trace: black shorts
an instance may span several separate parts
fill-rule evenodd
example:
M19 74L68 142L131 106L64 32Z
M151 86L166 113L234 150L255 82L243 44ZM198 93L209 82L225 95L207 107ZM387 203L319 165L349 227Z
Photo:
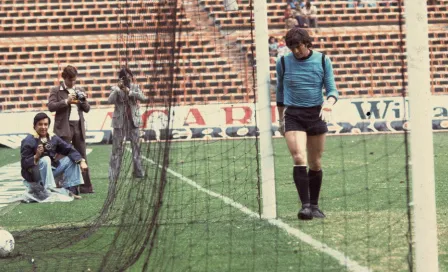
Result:
M322 120L319 116L321 110L321 106L309 107L298 107L288 106L284 112L285 132L292 131L304 131L308 136L320 135L328 132L327 124Z

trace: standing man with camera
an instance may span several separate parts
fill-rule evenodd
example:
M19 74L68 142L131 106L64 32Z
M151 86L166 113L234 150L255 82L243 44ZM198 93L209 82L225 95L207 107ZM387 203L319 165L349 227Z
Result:
M74 147L81 155L84 161L87 162L86 149L86 135L85 122L83 112L88 113L90 109L90 106L83 88L75 85L78 73L75 67L68 65L63 71L62 76L64 80L60 85L51 88L49 97L48 106L50 112L56 112L54 128L54 133L68 143L71 143ZM90 174L88 170L83 172L84 183L80 188L80 193L93 193L93 187L90 178Z
M117 86L113 86L108 99L108 104L115 104L114 109L112 125L113 129L113 141L112 152L110 160L109 177L111 182L116 182L119 176L123 155L125 143L124 138L128 139L131 143L133 158L133 176L136 178L144 178L144 172L142 168L139 141L139 128L141 124L141 117L139 109L139 102L147 102L148 100L142 92L138 84L136 84L132 71L128 67L123 67L119 73L119 80Z

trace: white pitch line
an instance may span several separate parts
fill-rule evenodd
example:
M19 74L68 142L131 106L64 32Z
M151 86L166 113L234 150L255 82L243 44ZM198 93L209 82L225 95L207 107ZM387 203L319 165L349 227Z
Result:
M298 238L302 241L308 244L317 250L327 254L337 260L342 266L346 267L349 271L358 272L372 272L372 270L359 264L355 261L352 260L343 253L332 248L321 242L316 240L309 235L291 226L279 219L270 219L262 218L271 224L283 230L289 234ZM201 186L192 180L168 168L167 167L167 172L177 177L188 184L202 192L222 200L225 203L237 209L251 217L259 218L259 215L241 204L227 197L209 190ZM157 164L152 160L143 156L142 158L155 165ZM163 167L158 164L159 169ZM131 151L128 147L127 151Z

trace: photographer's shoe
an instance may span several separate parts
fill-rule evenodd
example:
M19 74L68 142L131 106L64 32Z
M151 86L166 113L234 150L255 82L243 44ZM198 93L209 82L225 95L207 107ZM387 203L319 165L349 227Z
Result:
M79 189L79 193L82 194L90 194L94 193L93 187L91 186L80 185Z

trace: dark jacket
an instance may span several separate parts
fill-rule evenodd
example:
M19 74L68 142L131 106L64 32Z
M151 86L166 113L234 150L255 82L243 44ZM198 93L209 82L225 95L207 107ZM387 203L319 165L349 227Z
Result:
M67 104L64 100L68 98L68 90L64 89L64 84L62 84L51 88L49 97L48 102L48 108L50 112L56 112L55 117L54 129L54 133L60 137L71 138L71 132L69 122L69 118L70 114L79 114L80 126L81 126L82 136L84 140L86 139L85 124L83 113L84 112L88 113L90 109L90 106L87 101L84 103L77 104L78 109L78 113L71 113L71 106ZM85 90L75 85L75 89L83 91Z
M37 148L39 144L39 136L35 133L27 136L21 143L21 173L23 178L29 182L33 182L32 175L30 169L35 166L34 161L34 156L36 153ZM58 153L67 156L73 161L79 163L82 158L79 152L74 149L71 145L67 143L59 137L57 135L49 134L48 144L45 145L45 151L48 152L48 156L54 161L57 152Z

